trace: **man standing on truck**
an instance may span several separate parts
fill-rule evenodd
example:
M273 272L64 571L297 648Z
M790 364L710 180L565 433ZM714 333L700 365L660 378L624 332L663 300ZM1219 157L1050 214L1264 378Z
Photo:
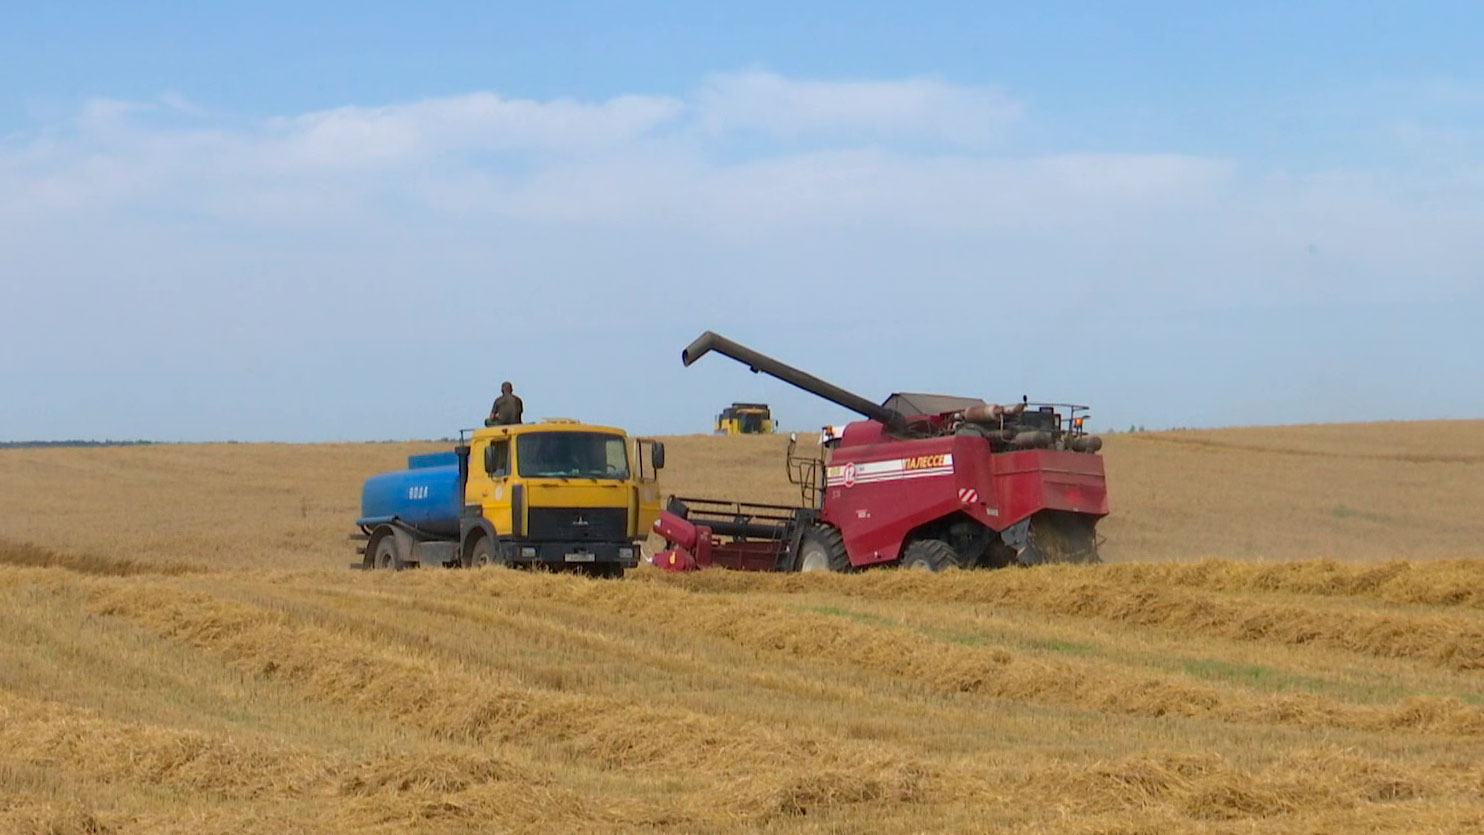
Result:
M522 424L523 404L521 399L513 393L513 386L509 381L502 383L500 396L494 400L489 418L485 422L485 426L504 425Z

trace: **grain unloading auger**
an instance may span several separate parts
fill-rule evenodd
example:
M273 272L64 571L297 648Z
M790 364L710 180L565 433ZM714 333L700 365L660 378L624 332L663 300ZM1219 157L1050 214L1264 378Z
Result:
M713 350L852 411L865 418L848 424L825 451L828 460L799 455L792 441L786 458L790 480L801 487L801 507L679 497L672 499L653 527L668 543L653 561L663 569L684 570L711 565L747 570L852 570L886 563L926 569L1098 561L1096 523L1109 512L1100 439L1082 431L1086 406L1018 402L1009 408L973 398L895 392L880 405L709 331L681 352L686 367Z

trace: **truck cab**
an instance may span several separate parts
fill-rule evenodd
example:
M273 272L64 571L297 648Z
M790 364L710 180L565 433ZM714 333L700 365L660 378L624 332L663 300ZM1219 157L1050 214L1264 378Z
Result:
M465 484L461 537L467 564L476 565L488 563L635 567L639 556L638 542L644 538L661 508L656 472L663 464L663 445L643 438L630 445L624 430L553 419L542 423L491 427L476 430L469 440L469 475Z
M664 463L664 445L651 439L630 439L622 429L550 418L540 423L490 426L473 430L452 452L410 458L409 469L370 477L363 491L362 516L357 522L366 538L364 567L393 568L409 564L538 566L579 569L598 576L620 576L638 563L640 545L661 510L657 473Z

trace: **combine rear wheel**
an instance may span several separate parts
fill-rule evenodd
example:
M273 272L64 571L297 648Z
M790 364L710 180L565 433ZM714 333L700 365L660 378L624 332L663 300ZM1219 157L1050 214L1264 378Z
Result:
M848 572L852 567L840 532L832 526L820 524L810 528L802 537L795 569L801 572L820 571Z
M900 563L904 569L926 570L935 572L963 567L961 558L949 544L941 540L933 539L920 539L909 544L904 550Z

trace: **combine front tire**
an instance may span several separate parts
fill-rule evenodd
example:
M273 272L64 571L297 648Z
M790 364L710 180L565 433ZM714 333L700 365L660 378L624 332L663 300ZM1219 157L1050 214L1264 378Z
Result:
M805 532L801 540L797 558L796 569L801 572L820 571L849 572L852 568L840 531L832 526L826 525L815 525Z
M963 567L961 558L947 542L935 539L920 539L911 543L905 548L900 562L902 567L907 569L926 570L935 572Z

